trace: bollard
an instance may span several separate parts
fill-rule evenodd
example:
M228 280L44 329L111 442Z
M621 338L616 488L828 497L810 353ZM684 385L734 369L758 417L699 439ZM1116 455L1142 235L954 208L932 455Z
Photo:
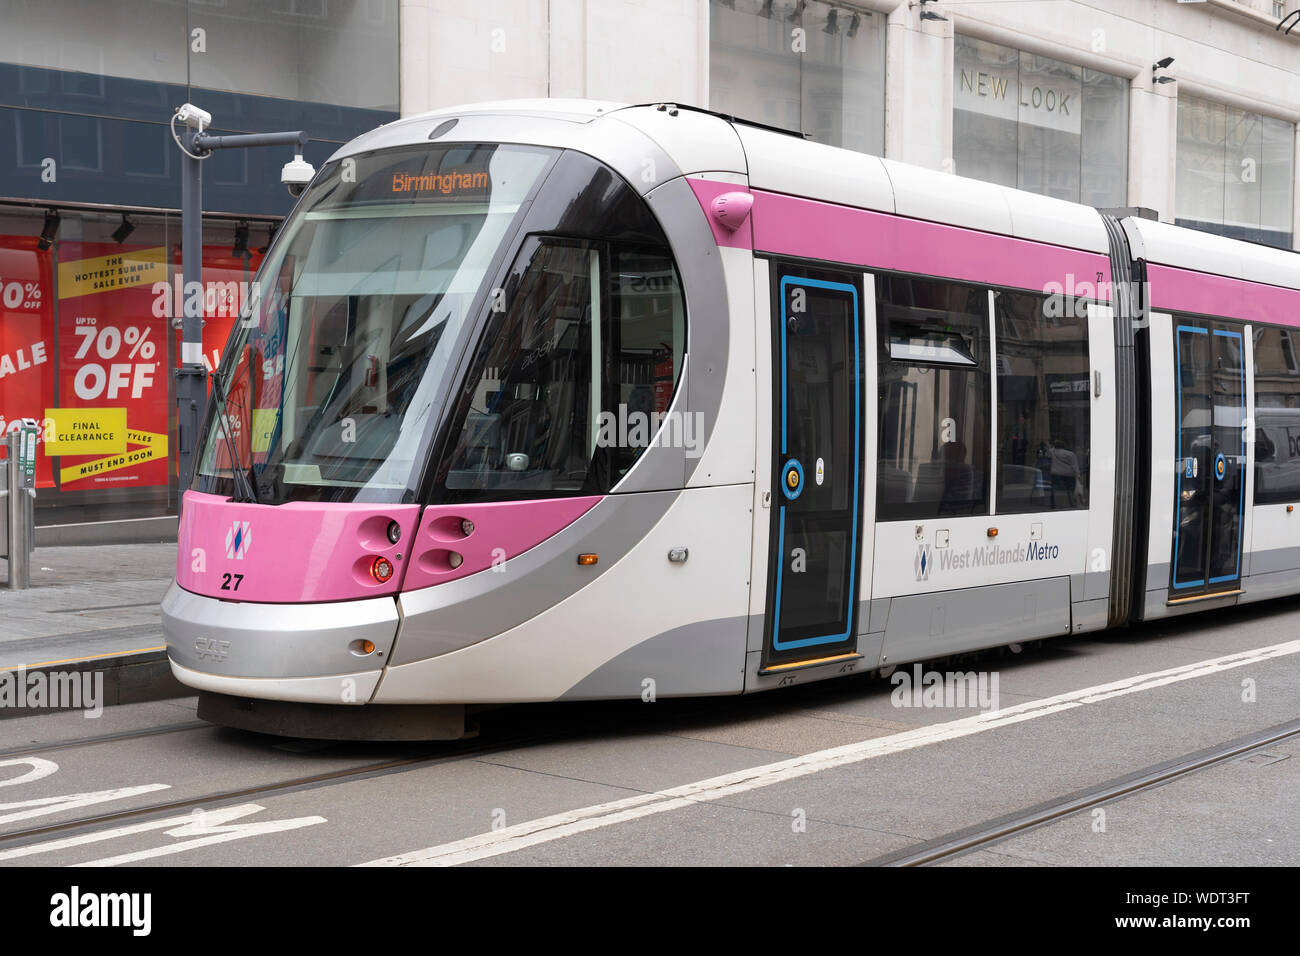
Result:
M13 589L27 589L30 585L30 548L27 500L29 496L27 492L22 454L24 435L21 430L15 430L6 437L6 468L8 477L5 502L8 516L8 588Z

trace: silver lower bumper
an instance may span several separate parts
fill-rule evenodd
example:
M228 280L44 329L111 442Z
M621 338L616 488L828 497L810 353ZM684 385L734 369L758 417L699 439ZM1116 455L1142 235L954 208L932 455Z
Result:
M203 691L249 697L334 704L364 704L371 698L391 653L400 621L393 597L318 604L270 604L229 602L188 592L173 582L162 602L163 629L173 672L180 682ZM375 649L366 655L358 645L369 640Z

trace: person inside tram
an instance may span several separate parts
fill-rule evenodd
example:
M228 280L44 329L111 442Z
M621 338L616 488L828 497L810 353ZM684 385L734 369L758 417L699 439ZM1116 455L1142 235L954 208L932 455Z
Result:
M963 441L957 440L944 445L941 452L943 467L943 488L940 506L940 514L958 514L968 510L974 495L974 474L971 465L966 461L967 449Z
M1082 475L1080 471L1077 457L1074 452L1068 449L1062 439L1058 438L1053 441L1049 452L1051 463L1051 508L1071 508L1077 505L1076 489Z

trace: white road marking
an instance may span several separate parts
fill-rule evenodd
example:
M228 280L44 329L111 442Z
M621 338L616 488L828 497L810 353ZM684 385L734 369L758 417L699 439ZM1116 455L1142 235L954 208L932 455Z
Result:
M31 800L0 804L0 811L16 811L0 815L0 823L4 823L57 813L67 810L115 800L119 800L163 789L169 789L169 785L161 784L150 784L131 787L30 799Z
M757 789L841 766L983 732L1087 705L1300 652L1300 640L1233 654L1108 683L965 718L803 755L787 760L730 773L670 789L563 812L472 837L365 863L360 866L453 866L489 858L585 832Z
M228 824L232 820L266 809L259 804L245 804L209 811L202 811L24 846L0 852L0 861L59 851L97 842L163 829L172 837L195 836L192 840L128 853L80 864L77 866L111 866L178 853L212 844L284 831L326 822L325 818L317 816L242 824Z
M0 781L0 787L9 786L32 782L58 771L58 766L55 762L41 758L25 757L4 760L0 760L0 767L26 765L33 768L20 776Z

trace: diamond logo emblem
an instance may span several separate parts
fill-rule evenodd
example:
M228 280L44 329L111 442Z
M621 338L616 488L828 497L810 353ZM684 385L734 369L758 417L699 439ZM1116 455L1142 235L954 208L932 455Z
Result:
M243 560L247 553L251 542L251 531L250 522L235 520L225 538L226 554L227 559Z

